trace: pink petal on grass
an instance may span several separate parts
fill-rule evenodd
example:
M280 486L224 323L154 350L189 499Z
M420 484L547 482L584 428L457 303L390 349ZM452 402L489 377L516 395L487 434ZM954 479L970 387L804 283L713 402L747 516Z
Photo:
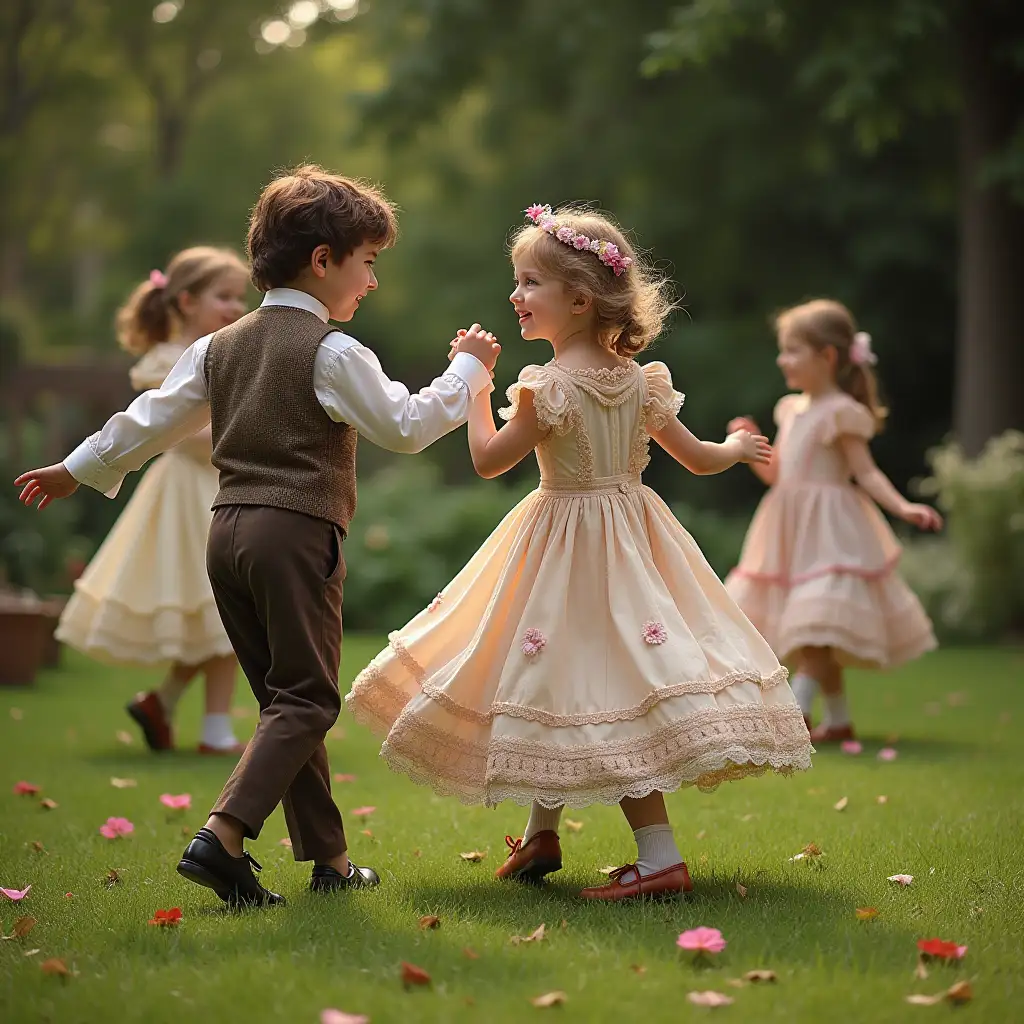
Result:
M853 755L859 755L863 749L862 745L859 741L853 740L846 740L841 743L840 749L844 754Z
M335 773L333 777L334 782L341 783L351 783L356 781L358 777L354 774L346 773Z
M34 795L40 793L40 787L23 780L16 783L13 788L13 793L19 795Z
M4 888L0 887L0 892L10 900L16 902L17 902L25 898L33 886L31 884L22 890Z
M914 876L907 874L895 874L891 876L888 876L887 880L904 887L911 885L913 881Z
M122 817L110 817L99 829L101 835L109 839L116 839L131 834L134 830L134 824L129 820Z
M189 809L191 805L191 795L187 793L176 795L165 793L160 796L160 802L165 806L172 809Z
M897 759L898 755L897 750L891 747L886 747L879 750L877 756L878 759L885 762L891 762Z
M727 942L723 937L721 932L717 929L705 927L699 927L681 933L677 940L677 946L683 950L716 954L725 949Z
M332 1008L326 1008L321 1012L320 1019L320 1024L370 1024L370 1017L360 1014L351 1014Z
M363 806L352 810L351 812L355 817L364 818L375 812L376 808L375 806Z

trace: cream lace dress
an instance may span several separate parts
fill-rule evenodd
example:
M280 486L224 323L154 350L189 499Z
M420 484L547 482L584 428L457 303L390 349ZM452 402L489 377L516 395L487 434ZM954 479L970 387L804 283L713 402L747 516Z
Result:
M513 417L523 388L532 390L538 419L551 430L537 450L541 485L513 509L465 567L431 605L390 638L390 643L357 678L346 701L359 720L387 735L381 753L392 768L464 802L537 801L546 806L608 803L692 784L704 788L771 768L782 773L811 766L808 734L779 661L729 596L689 535L639 476L648 462L648 429L660 429L683 404L663 363L629 364L614 370L572 370L553 363L526 367L508 393L511 406L500 414Z
M198 456L185 445L153 460L108 536L75 586L75 592L65 608L56 634L59 640L99 660L146 665L170 660L195 665L213 656L230 654L232 649L218 614L206 569L206 545L212 516L211 507L218 490L218 473L206 456ZM171 341L153 346L131 370L132 385L139 391L159 387L187 346Z
M889 667L914 658L936 646L932 626L918 599L896 573L901 547L875 504L851 482L849 468L836 442L842 434L869 440L875 432L874 420L866 407L841 391L812 402L805 395L787 395L776 405L778 478L762 501L750 525L739 564L725 581L729 592L785 662L804 646L832 647L842 663L871 667Z

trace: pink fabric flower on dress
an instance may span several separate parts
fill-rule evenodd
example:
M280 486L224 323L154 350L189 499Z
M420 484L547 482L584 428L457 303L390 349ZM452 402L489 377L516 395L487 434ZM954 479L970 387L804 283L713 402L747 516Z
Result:
M10 900L14 902L17 902L25 898L33 886L31 884L22 890L0 887L0 892Z
M665 626L660 622L651 620L644 623L642 630L642 636L645 642L650 645L662 645L667 639L667 632Z
M862 745L859 741L853 740L846 740L841 743L841 750L844 754L853 755L859 755L863 749Z
M726 948L727 943L719 929L704 927L699 927L679 934L677 941L677 946L682 949L694 952L714 955L719 953Z
M186 794L174 795L165 793L160 796L160 803L171 809L178 810L190 809L191 805L191 798L190 794Z
M437 608L441 605L443 598L440 592L431 601L426 610L431 613L437 610Z
M122 817L110 817L99 829L101 835L109 839L116 839L131 834L134 830L134 824L129 820Z
M531 658L539 654L546 645L546 638L540 630L535 628L528 628L524 633L522 639L522 649L523 653L526 657Z

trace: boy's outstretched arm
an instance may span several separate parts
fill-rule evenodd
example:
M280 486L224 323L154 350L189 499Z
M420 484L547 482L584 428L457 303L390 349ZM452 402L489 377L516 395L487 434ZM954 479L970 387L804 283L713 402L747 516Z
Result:
M419 452L466 421L472 401L478 395L491 390L491 373L501 349L493 337L476 324L457 340L450 367L429 386L413 396L403 384L387 378L374 352L348 336L338 333L324 340L331 357L318 366L314 383L319 402L333 420L350 424L369 441L388 450L410 454Z
M203 364L209 339L205 337L186 350L159 389L145 392L137 397L126 410L115 414L100 431L83 442L62 463L26 472L13 482L22 489L21 501L30 507L37 500L40 511L54 500L69 497L82 483L112 497L116 495L126 474L140 468L150 459L189 437L209 423L210 415Z

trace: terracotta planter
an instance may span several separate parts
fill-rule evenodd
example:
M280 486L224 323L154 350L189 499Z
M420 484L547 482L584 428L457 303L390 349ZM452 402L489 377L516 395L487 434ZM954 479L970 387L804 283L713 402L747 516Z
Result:
M34 683L36 675L44 660L50 621L37 606L18 609L6 603L0 604L0 686L29 685Z

